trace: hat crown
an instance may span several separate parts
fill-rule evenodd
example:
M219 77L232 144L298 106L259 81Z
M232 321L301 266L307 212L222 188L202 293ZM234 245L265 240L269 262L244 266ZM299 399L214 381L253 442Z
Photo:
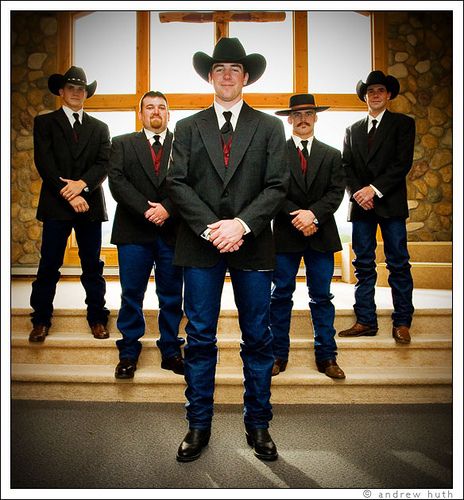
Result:
M244 48L238 38L230 38L222 37L217 43L212 54L212 58L218 61L222 60L227 61L240 61L246 57L246 53Z
M310 105L315 106L315 99L313 95L311 94L297 94L290 97L289 106L291 108L298 106L305 105Z
M382 84L386 86L387 78L385 74L381 71L380 70L376 70L371 72L368 76L366 80L366 84L367 86L375 84Z
M79 67L73 66L71 66L63 76L64 76L64 81L67 82L73 82L77 84L80 84L87 85L87 80L86 75L83 69Z

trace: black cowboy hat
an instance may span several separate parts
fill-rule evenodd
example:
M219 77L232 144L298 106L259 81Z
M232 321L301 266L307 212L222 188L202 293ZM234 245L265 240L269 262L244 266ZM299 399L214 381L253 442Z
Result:
M287 116L296 111L308 110L312 109L316 112L320 112L325 110L329 108L329 106L316 106L315 99L312 94L297 94L290 97L289 105L289 109L280 110L275 112L276 115Z
M236 38L229 38L223 37L217 43L211 57L203 52L196 52L193 57L193 65L195 70L204 80L208 81L208 75L214 63L238 63L242 64L249 77L247 84L248 86L258 80L262 75L266 67L266 60L262 55L255 53L247 55L240 41Z
M383 85L386 87L387 91L391 93L390 100L394 99L398 94L400 89L400 85L398 80L394 77L390 75L385 75L381 70L375 70L370 73L367 78L365 84L360 80L356 86L356 91L359 99L365 102L365 97L367 90L367 86L377 84Z
M54 94L59 96L59 90L63 88L66 83L71 83L77 85L84 85L86 89L87 93L87 99L93 96L95 92L97 86L97 82L95 81L88 85L86 75L83 69L79 67L73 66L68 69L64 75L58 74L54 74L49 77L48 82L48 87L50 91Z

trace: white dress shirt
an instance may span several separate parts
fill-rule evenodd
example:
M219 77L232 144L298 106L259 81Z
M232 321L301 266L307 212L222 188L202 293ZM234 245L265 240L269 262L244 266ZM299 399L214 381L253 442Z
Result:
M145 134L151 145L155 142L154 136L157 135L160 137L159 140L161 144L162 145L163 145L166 137L167 132L167 128L162 132L159 133L151 131L145 128L143 128Z
M68 107L64 105L62 107L72 127L74 126L75 119L73 115L74 113L78 113L79 115L79 120L80 124L82 124L83 114L83 108L77 111L75 111Z

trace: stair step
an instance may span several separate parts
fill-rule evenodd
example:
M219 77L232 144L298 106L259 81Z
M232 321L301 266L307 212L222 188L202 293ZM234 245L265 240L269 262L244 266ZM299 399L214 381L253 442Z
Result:
M452 287L453 267L451 263L439 262L419 262L411 261L411 270L415 289L421 288L428 289L451 289ZM388 279L389 273L384 262L377 265L377 286L383 287L388 286Z
M452 330L452 308L438 308L436 309L417 309L414 314L411 334L415 336L424 335L448 335ZM89 331L89 337L91 332L87 324L85 310L79 309L56 309L54 313L53 324L46 342L58 332ZM306 338L313 333L309 310L295 309L292 311L291 338L299 337ZM218 324L218 335L240 334L237 310L222 310ZM29 333L31 329L30 314L30 309L13 309L11 323L11 331ZM335 326L337 332L350 327L356 320L352 309L336 309ZM386 335L391 336L391 309L377 309L379 328L379 335ZM147 330L157 336L159 332L157 322L158 311L154 309L145 309L144 313L146 321ZM111 311L108 326L111 335L119 335L116 325L117 311ZM182 322L180 332L184 331L186 320L185 317Z
M383 368L373 367L351 368L345 380L333 380L309 368L288 367L287 371L272 379L272 402L289 404L316 403L393 403L404 402L413 403L452 402L451 371L446 367ZM114 366L18 364L14 363L12 367L12 397L17 399L80 400L105 401L185 402L183 378L170 372L153 367L141 367L137 371L133 380L123 381L114 379ZM219 403L241 403L243 399L243 375L240 369L217 367L215 401Z
M408 366L426 366L451 364L452 335L436 337L423 335L413 339L411 345L398 345L391 336L379 335L375 337L355 338L337 338L339 364L344 368L354 366ZM94 365L115 365L118 361L118 351L115 345L116 336L101 340L96 340L87 333L55 333L47 338L44 344L29 343L27 333L15 333L12 337L12 363L22 363ZM218 341L219 352L218 360L219 366L241 366L240 349L240 340L238 335L222 335ZM291 338L290 363L296 366L314 366L314 340L307 338ZM153 335L146 335L141 340L143 347L138 366L160 366L161 357Z
M452 289L452 242L408 242L408 249L410 256L411 271L415 289ZM352 284L356 282L352 262L355 256L352 247L351 243L344 243L342 254L342 281ZM388 287L388 271L386 268L383 242L378 242L376 252L377 274L378 272L376 287Z

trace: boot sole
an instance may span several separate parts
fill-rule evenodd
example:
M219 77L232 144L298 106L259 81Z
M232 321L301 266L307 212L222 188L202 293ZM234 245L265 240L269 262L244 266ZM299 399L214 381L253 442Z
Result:
M201 449L199 453L198 454L187 457L179 456L181 455L176 454L176 460L180 462L191 462L196 460L201 456L203 449L207 447L209 440Z
M351 337L370 336L376 336L378 331L379 330L368 330L366 331L361 333L347 334L342 334L342 332L338 333L338 336L341 337Z

